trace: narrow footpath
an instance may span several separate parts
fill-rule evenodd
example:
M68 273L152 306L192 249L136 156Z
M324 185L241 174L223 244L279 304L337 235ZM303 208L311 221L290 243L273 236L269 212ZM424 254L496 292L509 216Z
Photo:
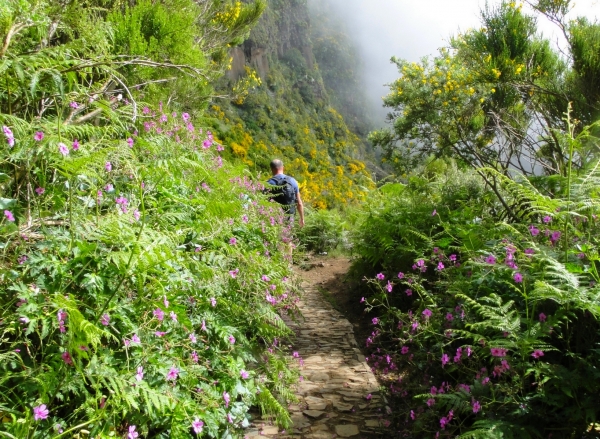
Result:
M304 294L299 306L304 318L297 322L287 322L296 335L293 348L302 360L300 370L302 378L297 387L296 394L300 402L290 407L294 427L287 431L279 431L273 424L257 422L245 434L245 438L259 437L301 439L364 438L381 438L380 419L383 413L381 399L378 393L378 383L361 353L354 335L352 324L325 299L322 286L336 276L342 276L345 271L336 270L333 265L326 261L319 264L323 267L308 275L300 269L298 274L305 280L303 284Z

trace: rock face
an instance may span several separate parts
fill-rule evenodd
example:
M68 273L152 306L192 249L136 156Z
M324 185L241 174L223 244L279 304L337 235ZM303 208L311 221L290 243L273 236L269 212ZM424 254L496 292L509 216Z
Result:
M293 424L292 428L276 436L268 433L269 422L257 422L244 433L245 437L299 438L297 439L368 438L389 437L379 427L383 412L378 393L378 384L375 377L367 365L357 346L351 324L326 301L315 287L305 288L303 299L298 305L304 317L298 324L285 320L297 337L291 341L302 359L300 369L303 380L299 382L295 393L298 397L300 403L290 407Z
M257 71L262 80L266 80L270 72L270 67L273 62L280 61L284 62L295 49L303 57L305 69L311 74L320 77L314 78L318 84L322 83L320 76L314 69L315 65L315 58L310 37L310 22L308 8L305 0L292 0L288 1L274 0L269 0L267 9L258 24L252 31L249 38L244 42L242 46L231 49L230 55L233 59L231 70L227 73L228 79L235 81L245 75L244 66L248 65Z

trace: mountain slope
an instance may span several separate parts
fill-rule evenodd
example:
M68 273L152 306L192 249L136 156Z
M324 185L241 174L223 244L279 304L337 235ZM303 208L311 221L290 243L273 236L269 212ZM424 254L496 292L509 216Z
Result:
M274 157L281 157L286 164L286 171L298 179L307 202L318 208L337 207L364 200L373 183L365 162L369 160L369 148L367 143L351 131L339 111L333 106L316 61L310 36L311 31L308 7L305 0L290 1L270 0L261 20L242 45L231 49L231 68L221 85L224 91L233 90L240 83L255 81L256 86L245 98L230 102L218 103L211 108L213 126L220 141L229 146L231 157L240 159L256 172L268 172L268 163Z

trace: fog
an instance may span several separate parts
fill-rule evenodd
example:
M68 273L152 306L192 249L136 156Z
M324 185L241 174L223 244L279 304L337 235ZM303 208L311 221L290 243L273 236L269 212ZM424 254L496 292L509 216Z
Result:
M339 20L343 21L349 36L354 40L365 67L364 78L369 100L373 111L377 113L376 119L383 121L386 111L382 106L381 99L387 92L385 85L394 81L398 75L396 67L390 63L390 58L394 56L412 61L419 61L423 56L436 54L439 47L447 46L450 36L479 25L480 10L487 4L484 0L309 0L309 4L324 3L330 6ZM578 0L569 17L585 16L594 20L600 11L600 0ZM557 47L564 47L564 41L557 27L540 15L538 21L540 30L545 37L549 37ZM489 0L490 7L501 2L498 0Z

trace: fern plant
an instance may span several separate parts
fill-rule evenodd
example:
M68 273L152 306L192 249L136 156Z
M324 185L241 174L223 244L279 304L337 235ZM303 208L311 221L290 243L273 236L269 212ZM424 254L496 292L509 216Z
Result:
M420 437L548 437L595 437L592 427L600 416L600 376L597 371L600 324L598 263L599 209L596 181L599 166L594 162L585 173L569 172L565 178L510 179L494 173L502 185L503 197L515 213L510 222L500 221L503 207L484 191L480 196L449 200L437 186L444 176L438 176L424 188L409 184L392 199L384 199L363 225L358 235L362 269L370 269L366 309L373 318L374 330L368 340L369 362L386 383L395 406L393 418L398 429ZM586 128L576 138L573 130L561 134L565 157L575 158L581 145L595 141ZM410 200L421 195L429 190L428 198L415 207ZM465 181L445 183L445 187L468 185ZM456 200L463 204L459 210L448 208Z

